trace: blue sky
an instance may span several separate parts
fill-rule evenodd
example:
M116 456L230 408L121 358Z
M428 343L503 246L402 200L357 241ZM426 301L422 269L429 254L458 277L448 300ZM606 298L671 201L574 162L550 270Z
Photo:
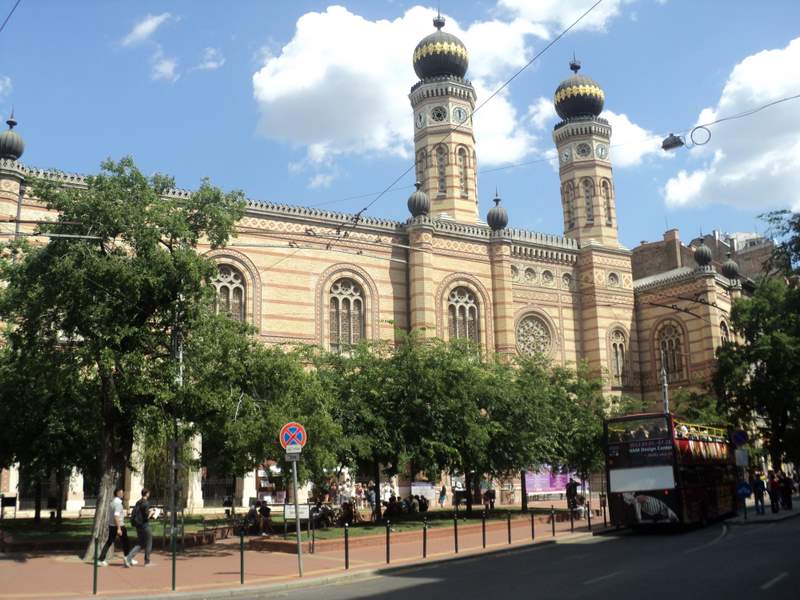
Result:
M23 0L0 37L0 110L5 116L13 104L27 148L22 162L32 166L91 174L104 158L132 154L143 171L173 174L179 187L195 188L204 175L225 189L241 188L251 198L355 212L372 198L351 198L382 190L410 165L413 117L406 95L416 80L410 58L416 42L432 31L432 5L378 0L332 4L311 1L155 2ZM764 228L755 215L771 208L800 207L800 101L789 102L747 118L714 126L709 145L666 155L657 148L662 135L800 92L800 3L791 0L760 3L732 0L604 0L581 27L557 43L476 116L481 212L485 215L497 186L509 211L512 226L559 234L562 228L557 175L552 165L552 93L569 73L567 64L573 50L583 62L583 72L602 84L615 133L612 142L621 241L627 246L660 238L666 226L679 228L685 241L702 230L747 231ZM447 29L462 38L470 51L470 72L481 101L592 2L585 0L488 0L480 2L441 1ZM373 206L367 214L404 220L412 178L410 174ZM15 0L0 0L0 18L4 18ZM506 170L508 163L532 163Z

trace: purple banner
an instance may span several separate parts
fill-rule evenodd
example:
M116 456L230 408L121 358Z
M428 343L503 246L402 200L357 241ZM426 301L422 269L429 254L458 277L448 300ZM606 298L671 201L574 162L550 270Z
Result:
M579 482L577 475L573 472L564 473L545 465L541 467L538 471L526 471L526 490L528 494L532 493L553 492L564 492L570 477L572 477Z

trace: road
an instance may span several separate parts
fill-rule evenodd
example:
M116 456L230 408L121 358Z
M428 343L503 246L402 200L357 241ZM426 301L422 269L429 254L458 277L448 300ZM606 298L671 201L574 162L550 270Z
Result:
M386 574L360 581L330 585L325 587L251 596L255 598L289 598L296 600L346 600L368 598L380 600L465 599L544 599L595 598L669 600L697 598L734 600L765 596L771 600L800 598L800 518L770 525L736 526L717 523L705 529L678 533L642 534L627 533L616 536L602 536L520 550L505 554L471 558L446 564Z

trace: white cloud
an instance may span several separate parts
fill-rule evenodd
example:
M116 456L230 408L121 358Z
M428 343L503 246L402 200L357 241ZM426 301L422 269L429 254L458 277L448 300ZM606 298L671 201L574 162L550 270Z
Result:
M211 47L206 47L203 51L201 62L192 69L195 70L215 70L220 68L225 65L226 60L221 51L218 49Z
M554 104L552 99L544 97L539 97L535 102L528 107L527 115L532 125L539 130L543 130L555 123L558 119Z
M800 100L793 100L773 106L750 116L711 126L712 136L708 144L692 148L690 156L699 164L692 172L682 171L668 181L663 190L667 203L674 206L715 202L747 208L767 209L781 207L800 209ZM800 94L800 71L796 68L800 61L800 36L783 48L761 51L745 58L732 69L716 106L704 109L698 117L698 124L737 114L780 98Z
M571 24L596 2L595 0L499 0L498 6L507 10L518 19L546 27L552 32L562 30ZM621 6L634 0L605 0L592 10L573 30L594 30L605 31L609 22L620 13Z
M0 75L0 102L6 98L10 95L13 88L11 77L7 76Z
M612 128L611 149L610 157L615 167L625 167L639 165L645 157L667 158L673 156L661 150L662 136L645 129L630 120L626 114L618 114L606 109L600 116L608 120Z
M169 57L165 57L159 48L152 58L151 78L154 80L164 80L172 82L177 81L180 76L177 72L177 63L176 59Z
M151 15L149 14L135 24L131 31L120 41L123 46L132 46L143 42L147 40L155 33L157 29L172 17L170 13L163 13L159 15Z

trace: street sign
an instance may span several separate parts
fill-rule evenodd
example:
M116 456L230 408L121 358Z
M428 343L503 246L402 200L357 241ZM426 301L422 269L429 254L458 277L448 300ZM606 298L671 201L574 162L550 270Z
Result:
M299 454L302 450L302 446L299 444L290 444L285 447L286 454Z
M745 445L748 441L748 436L746 431L740 430L736 430L732 435L732 439L733 443L737 446L741 446Z
M742 499L750 497L752 493L752 489L748 482L742 481L737 484L736 489L737 496Z
M285 460L288 462L298 462L300 459L300 453L287 453L285 456Z
M284 508L284 518L287 520L296 518L295 507L293 504L286 504ZM309 504L298 505L298 515L300 519L309 519L310 509Z
M749 455L748 450L739 448L734 451L736 465L739 467L747 467L749 464Z
M307 441L307 436L305 428L300 424L295 422L291 422L284 425L281 429L279 435L279 440L283 448L288 452L299 452Z

